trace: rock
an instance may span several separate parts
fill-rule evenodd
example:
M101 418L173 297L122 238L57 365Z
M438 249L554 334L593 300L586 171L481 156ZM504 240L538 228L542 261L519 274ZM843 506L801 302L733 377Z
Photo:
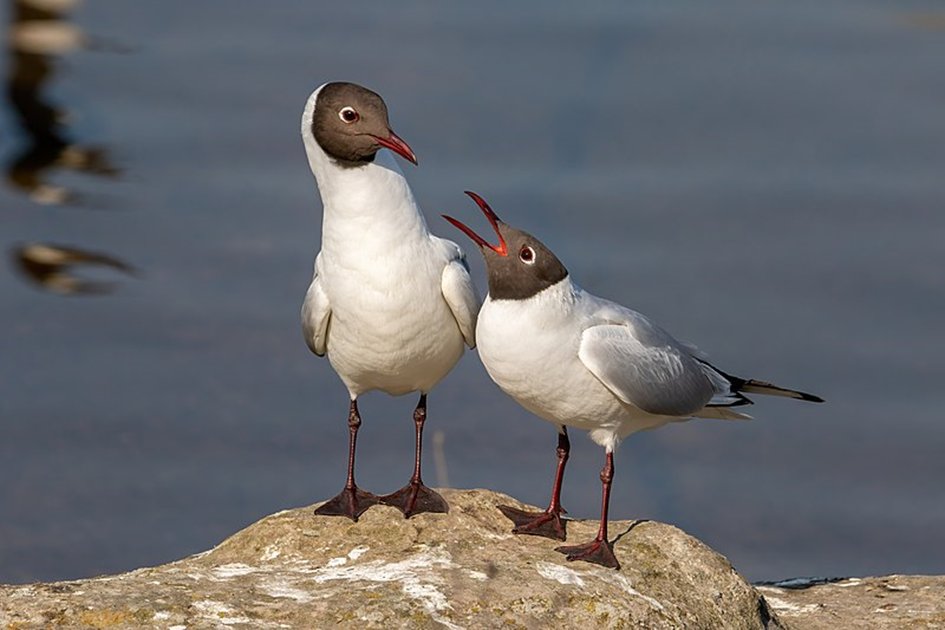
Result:
M802 628L806 630L863 629L877 630L889 628L945 628L945 576L904 576L894 575L885 577L849 578L801 589L772 586L758 586L769 605L792 628Z
M521 504L503 495L483 490L442 490L452 509L448 515L423 514L406 521L393 507L373 507L356 523L340 518L314 517L311 506L272 514L226 540L213 550L162 566L136 570L126 574L50 584L0 586L0 628L65 626L103 628L208 628L421 627L472 628L631 627L660 628L783 628L756 589L746 583L725 558L673 526L647 521L611 522L611 532L619 538L614 549L624 569L616 571L582 562L571 563L553 549L557 543L544 538L512 536L509 523L495 507L499 503ZM569 521L569 540L580 542L594 537L597 521Z

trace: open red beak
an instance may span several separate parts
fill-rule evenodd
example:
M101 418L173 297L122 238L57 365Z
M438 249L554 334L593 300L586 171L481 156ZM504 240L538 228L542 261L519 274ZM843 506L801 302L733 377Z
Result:
M377 136L372 136L380 145L393 151L417 166L418 162L416 156L408 144L391 130L389 130L389 136L385 138Z
M463 232L479 246L483 248L487 247L502 256L507 256L507 246L505 241L498 229L498 225L501 221L485 201L480 196L473 192L465 190L465 194L475 201L490 223L499 239L499 244L494 246L487 242L470 228L461 222L447 215L442 215L445 219Z

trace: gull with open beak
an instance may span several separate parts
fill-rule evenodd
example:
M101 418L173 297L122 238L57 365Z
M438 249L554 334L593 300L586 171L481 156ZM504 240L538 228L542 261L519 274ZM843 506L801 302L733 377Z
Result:
M480 311L476 333L480 358L491 378L524 408L559 427L558 462L550 505L544 512L530 513L507 506L499 507L515 524L514 533L540 535L565 540L567 523L561 518L560 490L569 449L566 425L589 431L591 439L605 449L606 461L600 475L602 486L601 518L597 537L588 543L556 548L571 560L582 560L619 569L607 528L610 490L614 472L613 452L620 441L635 432L694 417L733 419L749 418L732 408L751 404L745 393L766 394L822 403L820 397L759 381L732 376L711 365L699 350L676 339L638 312L580 290L556 255L532 235L503 223L480 196L466 192L481 208L497 235L499 244L492 245L456 218L444 217L478 244L486 263L489 291Z
M407 143L391 130L386 105L378 94L352 83L337 82L324 84L311 94L303 111L301 131L310 167L315 176L323 205L322 244L315 261L314 276L303 303L301 315L304 339L315 355L326 356L348 390L350 402L348 415L349 439L347 477L342 492L315 510L318 515L343 515L355 520L370 506L381 503L398 507L407 518L423 512L448 512L446 500L423 484L421 474L422 435L427 409L427 394L457 363L466 346L474 347L479 299L470 278L463 252L455 243L432 235L405 179L392 155L385 148L416 164L417 158ZM356 401L361 394L377 389L396 396L414 392L421 394L413 416L415 428L415 458L412 476L404 488L382 497L358 488L354 480L356 441L361 419Z

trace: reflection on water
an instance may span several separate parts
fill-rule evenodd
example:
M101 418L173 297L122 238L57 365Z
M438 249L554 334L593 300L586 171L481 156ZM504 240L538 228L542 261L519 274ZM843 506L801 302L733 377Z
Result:
M20 272L39 287L56 293L68 295L85 294L100 294L109 292L115 288L115 283L85 279L73 273L75 267L104 267L113 269L129 274L135 274L134 269L124 262L106 254L82 250L72 247L38 243L32 243L15 247L12 251L12 257Z
M22 145L6 163L6 181L12 187L26 194L34 202L46 205L75 204L81 200L77 193L50 181L58 171L69 171L109 178L115 178L120 172L112 163L104 146L80 144L71 138L68 129L68 111L47 99L45 92L55 73L57 58L84 46L87 40L80 29L67 21L69 11L77 4L77 0L12 0L10 12L8 76L6 82L6 96L23 136ZM86 252L73 247L48 244L19 247L13 253L18 269L39 286L60 293L101 293L113 289L113 283L85 281L70 275L69 268L78 263L105 265L128 272L131 267L111 256Z
M66 111L47 99L43 91L54 76L57 57L83 46L84 39L81 31L66 21L66 11L74 6L76 0L12 0L9 42L10 60L6 94L12 109L25 136L24 146L6 165L7 180L11 185L27 194L39 204L62 204L76 200L75 193L48 181L56 169L69 170L98 176L115 177L119 171L110 162L106 149L101 146L83 146L71 140L66 127L68 116Z

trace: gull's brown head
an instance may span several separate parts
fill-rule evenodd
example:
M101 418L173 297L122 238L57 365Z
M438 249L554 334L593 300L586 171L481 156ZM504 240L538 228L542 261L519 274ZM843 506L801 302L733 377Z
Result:
M378 150L388 148L416 165L418 160L407 143L394 133L390 126L386 104L378 94L359 85L343 82L333 82L323 86L318 94L312 117L312 133L319 146L341 166L354 167L372 162Z
M567 270L550 249L533 236L502 222L488 204L477 194L467 190L466 194L474 200L488 220L498 239L498 244L492 245L466 225L452 217L444 215L445 219L459 229L478 245L486 263L490 297L495 300L512 299L526 299L559 282L568 276Z

